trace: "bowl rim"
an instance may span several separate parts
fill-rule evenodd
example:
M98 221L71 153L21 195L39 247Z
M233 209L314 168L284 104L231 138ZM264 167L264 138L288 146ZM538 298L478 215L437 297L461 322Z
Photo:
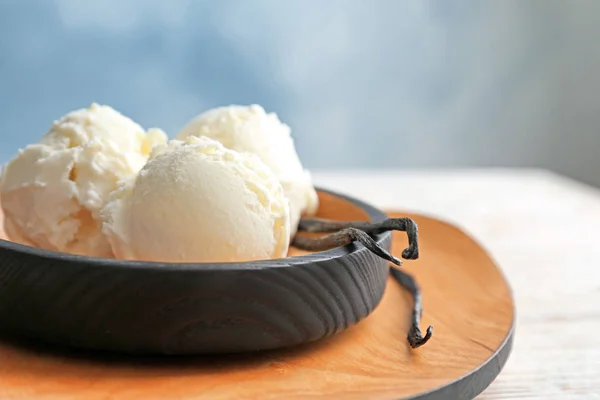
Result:
M8 251L55 262L86 264L89 267L116 268L121 270L125 269L168 270L256 270L301 265L340 258L349 254L369 250L359 243L354 243L350 245L304 255L281 258L249 261L245 262L213 262L199 263L195 262L179 263L173 263L152 261L126 260L79 255L44 249L10 241L11 240L0 239L0 251ZM371 221L377 222L387 218L386 214L381 210L354 197L321 187L315 186L316 191L333 195L349 202L359 207L367 214ZM374 237L380 245L392 232L385 232ZM348 250L348 246L355 246L353 250Z

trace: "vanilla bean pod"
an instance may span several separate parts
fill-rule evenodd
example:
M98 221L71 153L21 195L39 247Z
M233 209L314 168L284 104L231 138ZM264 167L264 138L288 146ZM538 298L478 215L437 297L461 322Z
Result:
M402 265L402 261L392 255L386 250L381 247L377 242L366 233L359 229L350 227L338 231L318 238L302 237L297 236L292 240L292 245L300 249L311 251L320 251L347 245L355 241L359 242L369 250L380 257L397 265Z
M399 269L392 267L390 269L390 273L395 280L406 290L410 293L413 300L413 305L411 317L411 325L407 337L409 344L412 348L417 348L425 344L431 338L433 331L432 325L427 328L425 336L422 335L420 324L420 320L422 316L422 305L421 290L413 276Z
M350 222L336 221L319 218L302 218L299 223L298 227L298 231L313 232L319 233L336 232L349 228L356 228L370 235L378 234L389 231L402 231L407 233L409 246L402 253L402 258L409 260L413 260L418 259L419 255L418 236L418 228L416 223L410 218L390 218L383 221L375 223L367 222ZM308 243L307 241L303 241L300 246L295 246L301 248L302 244Z
M407 232L409 246L401 252L403 258L411 260L419 259L418 226L411 218L390 218L378 223L364 222L350 222L336 221L319 218L301 218L298 227L298 231L318 233L331 233L318 238L302 237L297 236L292 240L292 245L300 249L311 251L320 251L347 245L355 241L359 242L372 252L396 265L401 265L402 262L380 246L370 235L374 235L393 230ZM431 338L433 331L432 325L427 328L425 336L421 333L420 322L422 314L422 305L421 290L414 278L409 274L392 266L390 270L391 276L406 290L410 293L413 300L413 305L411 315L411 326L407 335L408 344L413 348L417 348L425 344Z

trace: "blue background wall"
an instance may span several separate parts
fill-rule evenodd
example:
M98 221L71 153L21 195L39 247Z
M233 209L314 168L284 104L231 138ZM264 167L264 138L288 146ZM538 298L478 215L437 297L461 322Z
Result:
M39 138L56 118L75 108L87 107L92 101L109 104L146 127L159 126L173 136L186 121L204 109L218 105L260 103L291 125L301 157L309 168L439 167L481 165L517 165L546 167L600 185L600 103L597 98L600 91L600 1L590 0L326 0L215 0L211 1L153 0L0 0L0 162L6 162L19 148Z

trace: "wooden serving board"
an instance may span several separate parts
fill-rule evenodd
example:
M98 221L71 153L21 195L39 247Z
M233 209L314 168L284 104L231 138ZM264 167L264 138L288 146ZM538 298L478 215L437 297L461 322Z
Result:
M338 335L297 349L240 356L216 357L131 358L81 352L4 339L0 343L0 399L81 399L86 400L125 399L358 399L471 399L487 387L500 371L511 350L514 314L511 292L502 274L484 250L460 230L441 221L423 216L388 212L392 216L411 216L419 224L421 257L418 261L405 262L404 268L415 275L423 290L423 328L434 325L433 338L423 347L413 350L408 347L406 337L410 317L411 299L393 280L389 280L384 297L374 312L359 324ZM407 244L405 234L394 233L393 251L397 256Z

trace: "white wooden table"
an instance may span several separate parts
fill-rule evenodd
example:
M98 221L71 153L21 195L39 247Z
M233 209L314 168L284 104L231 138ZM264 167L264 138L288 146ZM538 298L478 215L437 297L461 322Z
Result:
M423 172L398 171L314 172L315 184L355 196L382 208L391 209L408 209L440 217L459 226L478 240L494 257L505 273L513 289L517 308L517 326L513 352L504 370L497 379L478 399L484 400L509 399L600 399L600 191L546 171L538 170L485 169Z

